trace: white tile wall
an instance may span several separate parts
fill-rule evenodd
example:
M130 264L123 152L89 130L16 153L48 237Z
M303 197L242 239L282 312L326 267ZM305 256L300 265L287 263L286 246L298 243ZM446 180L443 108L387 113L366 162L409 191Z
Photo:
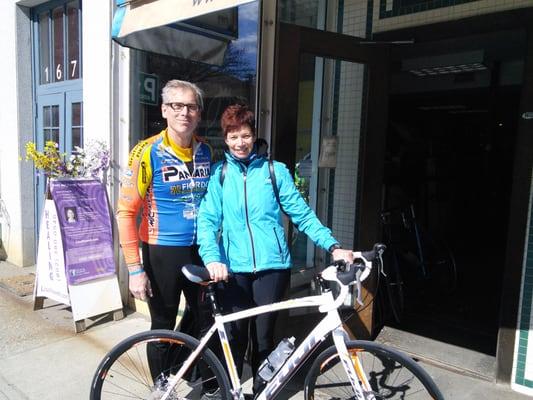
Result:
M333 198L333 205L332 228L336 237L344 247L349 248L353 247L356 209L358 166L358 160L360 137L364 65L342 61L341 68L337 131L338 142L337 159L337 167L335 171L335 190ZM367 0L346 0L344 4L342 33L354 36L365 37L367 14Z

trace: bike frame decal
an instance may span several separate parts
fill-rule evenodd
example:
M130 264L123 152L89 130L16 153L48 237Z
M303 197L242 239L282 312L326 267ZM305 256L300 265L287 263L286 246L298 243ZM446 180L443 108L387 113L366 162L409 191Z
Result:
M340 329L342 322L338 313L335 309L329 312L319 323L297 348L285 363L281 369L276 373L272 379L266 386L257 398L257 400L265 400L272 399L316 348L333 329Z
M342 329L335 329L333 332L333 339L341 362L353 388L356 399L365 400L364 393L360 383L359 384L358 376L355 370L355 368L347 349L345 342L347 338L345 331ZM375 399L373 395L367 399Z
M216 315L215 318L215 324L220 340L228 372L229 372L230 378L234 393L238 393L239 394L237 398L239 398L242 391L241 384L237 371L236 367L227 336L223 322L220 320L222 319L220 315Z

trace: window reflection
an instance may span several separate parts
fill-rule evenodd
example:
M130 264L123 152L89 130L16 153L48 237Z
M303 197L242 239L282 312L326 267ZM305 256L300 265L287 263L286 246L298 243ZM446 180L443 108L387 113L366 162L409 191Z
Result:
M59 130L60 126L59 121L59 105L52 105L50 106L43 106L43 133L44 141L48 141L51 140L59 143Z
M67 4L67 40L68 56L67 60L68 66L68 74L67 79L76 79L80 77L79 70L80 66L79 59L79 30L78 7L77 2L72 2Z
M63 41L64 37L63 24L63 7L57 7L52 12L53 38L53 71L54 81L62 81L64 78L64 67L63 63L64 55L64 48Z
M214 149L216 160L223 156L224 144L221 134L219 119L224 109L230 104L237 102L247 102L253 110L256 102L256 92L259 2L239 6L236 10L227 10L186 21L189 26L202 27L204 30L216 23L218 27L214 35L224 35L224 40L227 44L222 66L154 53L135 51L135 74L141 82L132 82L133 87L143 88L143 80L148 76L158 78L159 91L169 79L179 79L194 82L204 91L204 108L198 131L199 135L206 137ZM134 93L133 103L137 104L138 112L132 111L134 122L134 132L143 132L146 138L165 128L165 121L161 118L160 97L158 92L158 105L140 104L142 93ZM139 138L133 137L130 143L136 143ZM237 19L231 16L237 14ZM225 32L219 31L223 28Z
M44 12L39 15L39 44L40 66L40 82L41 84L50 82L50 49L49 42L50 38L49 31L49 12Z
M82 147L83 141L83 102L78 102L76 103L72 103L72 118L71 122L72 130L72 146L77 146Z
M319 16L319 0L280 0L278 4L278 15L280 22L288 23L317 29L322 29L322 26L318 26Z

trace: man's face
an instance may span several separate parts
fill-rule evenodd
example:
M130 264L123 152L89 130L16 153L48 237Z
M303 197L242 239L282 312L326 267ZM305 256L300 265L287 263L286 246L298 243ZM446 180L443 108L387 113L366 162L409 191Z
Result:
M177 134L181 136L187 137L191 136L196 129L201 117L201 111L197 102L195 92L189 89L181 89L177 88L169 91L167 102L162 105L162 115L167 121L169 132Z

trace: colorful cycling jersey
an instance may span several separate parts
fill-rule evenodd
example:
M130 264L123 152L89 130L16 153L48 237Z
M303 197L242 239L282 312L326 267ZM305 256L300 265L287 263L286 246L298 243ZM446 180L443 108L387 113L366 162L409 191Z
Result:
M124 172L121 181L120 197L118 202L117 219L120 241L127 264L139 263L139 239L146 243L173 246L188 246L196 243L196 217L200 202L206 191L209 179L212 149L195 137L193 141L192 174L190 173L186 163L179 158L169 142L166 130L143 141L136 145L130 154L127 168ZM137 215L142 205L142 213L139 231L136 226Z

